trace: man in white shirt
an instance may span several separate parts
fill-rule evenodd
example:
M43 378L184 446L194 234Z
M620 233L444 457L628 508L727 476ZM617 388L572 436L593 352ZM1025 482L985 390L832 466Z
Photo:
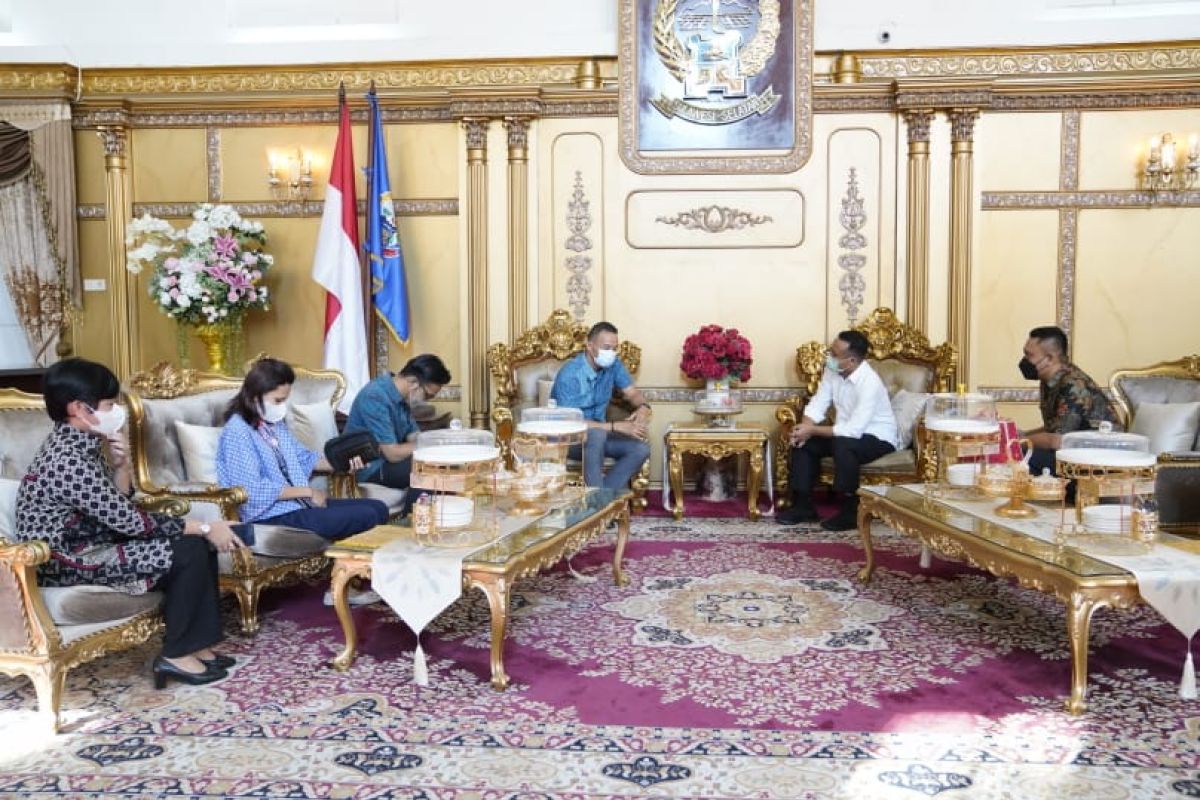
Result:
M838 512L821 522L822 529L836 531L857 528L858 491L861 466L894 451L899 441L896 421L887 390L879 376L866 361L870 343L861 332L843 330L830 345L826 355L826 370L816 393L805 407L802 420L791 432L790 471L791 507L778 515L778 522L787 525L816 521L818 517L812 502L812 491L819 477L821 459L832 456L835 470L833 488L839 499ZM817 424L825 419L831 405L836 411L836 422L831 425Z

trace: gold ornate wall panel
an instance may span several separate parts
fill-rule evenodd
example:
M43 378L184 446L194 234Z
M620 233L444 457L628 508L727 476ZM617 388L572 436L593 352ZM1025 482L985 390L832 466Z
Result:
M549 178L552 216L545 228L549 235L548 248L543 247L544 268L551 277L551 303L553 308L568 308L579 323L587 325L605 317L606 192L605 180L606 172L604 138L594 132L559 133L552 139Z
M686 250L792 248L800 246L805 238L805 198L799 191L788 189L764 190L681 190L659 189L633 192L626 197L624 221L626 245L636 249L671 249Z
M894 192L894 177L888 177L883 151L894 152L894 132L885 132L869 127L838 127L826 137L825 230L824 234L826 302L824 307L825 327L823 340L829 340L839 331L850 327L880 305L894 306L894 274L884 277L882 254L885 250L885 234L895 244L889 226L894 220L894 196L885 191L885 184Z

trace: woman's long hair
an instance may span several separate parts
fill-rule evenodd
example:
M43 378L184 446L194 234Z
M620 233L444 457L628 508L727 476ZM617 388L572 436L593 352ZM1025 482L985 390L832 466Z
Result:
M255 362L245 377L241 389L230 401L224 416L226 421L238 414L252 427L257 426L261 418L261 409L260 402L263 395L274 390L280 386L295 384L295 372L289 364L272 358L264 358Z

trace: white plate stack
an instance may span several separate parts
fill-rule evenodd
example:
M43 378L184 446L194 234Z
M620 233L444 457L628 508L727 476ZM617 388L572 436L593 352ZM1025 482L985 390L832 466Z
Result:
M1096 505L1085 507L1082 513L1084 527L1088 530L1099 533L1129 533L1132 529L1132 506L1124 504L1120 505Z
M442 495L434 498L433 503L433 518L435 525L441 528L453 528L465 526L472 521L474 513L474 504L471 499L462 497L447 495Z

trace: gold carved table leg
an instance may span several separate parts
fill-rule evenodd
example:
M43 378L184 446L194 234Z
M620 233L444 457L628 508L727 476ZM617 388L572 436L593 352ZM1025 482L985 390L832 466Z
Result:
M480 589L488 600L491 616L491 649L490 654L492 687L499 692L508 688L510 680L505 671L503 661L503 653L511 586L505 576L491 573L470 574L469 579L470 585Z
M669 478L671 490L674 496L674 507L673 512L675 521L682 519L684 512L683 487L683 463L681 450L668 443Z
M625 574L622 567L624 551L630 534L630 507L629 502L624 502L618 516L617 538L613 561L613 572L615 586L625 586L629 584L629 579Z
M1072 656L1071 694L1066 703L1066 709L1070 714L1077 715L1086 712L1086 706L1088 645L1090 636L1090 620L1098 604L1096 600L1078 591L1072 593L1067 609L1067 630Z
M332 662L335 669L342 671L349 669L355 659L357 644L357 632L349 606L346 588L352 577L369 575L369 564L351 563L335 558L331 578L331 588L334 604L334 608L343 630L345 645L342 651Z
M871 532L874 513L869 500L861 497L857 518L859 531L863 544L865 559L865 564L859 571L857 576L860 582L865 583L869 582L872 576L875 564L872 537Z
M755 521L759 520L761 516L757 503L761 486L764 466L766 444L765 440L760 446L754 446L748 451L749 457L749 471L747 487L749 516L750 520Z

